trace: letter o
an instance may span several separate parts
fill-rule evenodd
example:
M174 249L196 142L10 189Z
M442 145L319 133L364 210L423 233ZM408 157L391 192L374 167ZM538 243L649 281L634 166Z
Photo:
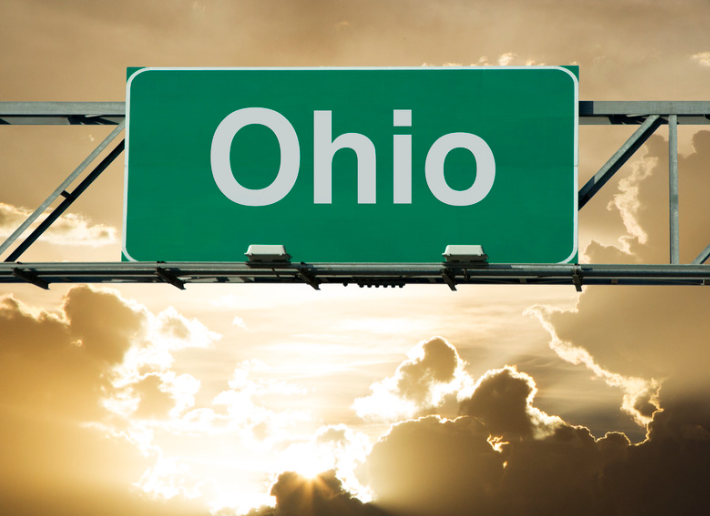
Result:
M476 204L485 198L492 188L495 177L495 161L492 151L486 142L480 137L470 133L449 133L436 140L428 152L425 163L425 177L430 190L436 198L449 205L456 206L466 206ZM476 161L477 171L475 180L471 187L461 191L452 189L447 183L444 174L444 162L449 152L456 148L464 148L469 150L473 155Z
M289 193L295 184L300 166L300 149L297 135L293 127L285 117L276 111L265 108L250 107L237 110L226 116L218 126L212 139L211 152L211 166L213 177L220 191L233 202L247 206L266 206L279 201ZM248 189L239 184L233 174L230 163L231 144L238 131L248 125L262 125L270 129L276 136L280 147L281 155L280 164L277 176L269 186L261 189Z

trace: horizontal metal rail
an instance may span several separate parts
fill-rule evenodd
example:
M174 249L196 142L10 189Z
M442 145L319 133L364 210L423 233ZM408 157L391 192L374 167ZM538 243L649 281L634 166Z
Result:
M0 124L21 125L117 125L125 116L125 102L0 102ZM710 101L579 101L579 125L635 125L642 124L648 116L655 115L665 116L678 115L678 124L691 125L710 125Z
M401 287L408 284L443 284L453 289L461 285L487 284L574 285L578 290L585 285L710 285L710 266L694 264L671 265L607 264L486 264L413 263L409 264L335 264L331 263L295 264L280 263L252 265L246 262L168 262L26 263L0 263L0 283L30 283L46 288L55 283L166 283L182 289L187 284L254 283L269 284L305 284L317 289L325 284L356 285L363 287Z
M710 125L710 102L706 101L579 101L579 108L580 125L590 125L609 124L613 125L640 124L649 116L656 115L664 116L673 115L678 115L678 124L693 125Z
M0 125L118 125L125 117L125 102L0 102Z

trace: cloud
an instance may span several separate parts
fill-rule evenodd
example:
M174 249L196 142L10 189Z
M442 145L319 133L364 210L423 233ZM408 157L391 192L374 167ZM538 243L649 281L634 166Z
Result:
M271 491L276 500L275 508L265 507L261 509L250 511L247 516L384 516L383 512L371 505L360 501L343 488L342 483L333 470L322 473L311 479L304 477L293 472L283 472L278 478Z
M615 458L611 460L604 456L598 480L586 491L592 494L590 505L600 512L659 514L676 513L701 513L710 501L701 484L707 472L707 463L710 453L710 416L705 399L709 387L707 365L710 359L705 343L710 330L705 313L709 294L705 289L684 287L586 287L574 308L566 310L538 307L530 312L537 315L551 336L550 346L563 360L583 365L605 381L620 388L623 393L621 408L647 428L647 440L635 445L624 444L625 436L614 434ZM648 141L645 155L631 165L631 175L622 178L608 207L622 219L626 232L615 247L592 242L585 253L594 262L668 263L667 176L667 141L656 135ZM679 155L681 232L681 261L688 263L707 243L710 217L704 208L706 193L710 183L706 172L710 164L710 131L698 131L692 137L692 152Z
M359 416L365 418L376 418L386 420L392 420L414 416L417 412L435 407L444 401L447 395L454 394L463 389L471 380L464 369L465 363L459 356L455 348L442 337L434 337L427 341L420 342L409 354L409 358L399 365L394 375L370 386L372 394L364 398L355 399L353 406Z
M156 315L140 304L121 297L114 291L106 290L98 291L84 286L69 291L73 294L64 301L63 308L71 322L73 330L84 347L100 349L102 354L111 358L113 365L110 376L112 389L102 400L102 404L114 417L159 419L167 417L177 417L195 405L195 396L200 389L201 382L188 373L178 374L172 370L176 355L187 349L202 349L210 347L222 337L211 331L196 319L183 316L170 306ZM151 448L150 439L136 438L146 454ZM84 299L87 306L75 305L77 298ZM144 436L138 428L130 430Z
M692 409L701 411L683 420L664 411L656 412L649 426L649 438L634 446L623 433L612 432L596 439L587 428L568 424L556 417L546 416L545 433L531 431L540 424L539 412L533 405L534 382L530 377L507 367L484 374L470 398L461 404L462 415L454 420L431 416L394 425L375 445L367 461L367 479L375 494L374 503L391 515L412 516L436 514L445 516L475 513L496 515L525 514L533 515L566 514L602 515L612 513L661 515L678 510L682 513L701 514L710 499L703 484L710 469L710 410L698 398Z
M209 482L194 474L185 463L176 458L169 458L159 455L157 459L143 474L140 481L135 484L140 487L141 491L162 503L184 501L192 501L199 500L205 505L206 500L200 500L211 487Z
M65 2L61 10L52 1L42 0L35 9L19 3L8 8L2 28L9 47L19 48L27 27L33 27L39 45L4 57L5 67L18 69L18 78L10 77L6 86L7 98L29 100L55 93L63 100L74 98L120 98L124 93L116 69L136 60L155 66L202 66L208 54L211 66L327 66L344 65L367 66L410 66L414 63L475 62L479 56L500 56L511 52L551 64L581 62L587 94L609 98L681 98L662 94L675 91L701 93L703 78L691 75L682 85L666 80L669 62L685 63L690 71L692 63L688 58L707 44L702 23L688 25L687 19L704 19L708 8L704 0L687 0L670 6L659 1L640 9L638 0L598 1L593 4L549 2L521 7L518 2L503 0L493 8L457 1L444 1L434 4L388 1L337 2L280 0L266 4L252 0L205 8L205 2L177 1L170 13L151 5L131 0L129 10L82 1ZM112 38L130 31L133 40L111 54L106 66L88 83L71 79L81 67L80 60L69 60L59 65L58 55L83 55L90 59L108 55ZM655 36L660 30L681 35L660 46ZM101 34L109 35L108 40L87 48L81 43ZM52 73L60 79L47 85L46 73ZM335 30L344 20L350 24L348 30ZM57 30L53 23L68 27L67 34ZM649 29L642 34L635 30L638 23ZM214 45L219 41L230 41L231 45Z
M91 418L99 414L98 391L110 388L110 384L103 374L110 365L100 354L94 354L76 341L71 326L62 314L40 311L33 311L12 296L0 297L0 329L3 337L0 341L0 353L2 357L3 373L0 377L0 390L4 404L23 410L27 407L41 408L42 412L71 419Z
M261 404L262 398L303 393L291 385L271 379L268 365L251 360L237 365L219 404L207 407L198 400L199 380L175 372L174 356L192 345L202 353L218 338L197 322L171 310L156 314L109 291L80 287L70 290L57 311L32 309L8 295L0 302L1 358L9 373L1 378L0 401L12 409L1 412L0 449L15 467L0 469L3 512L41 514L34 501L37 495L81 516L98 511L94 496L114 501L115 506L150 515L176 509L176 514L195 513L215 491L222 502L211 506L225 515L247 510L254 502L240 506L235 500L244 497L235 483L231 499L200 466L204 456L181 457L182 435L195 437L233 461L227 469L233 479L241 462L273 457L279 441L266 439L267 446L259 447L259 424L270 424L283 415L284 426L294 420ZM398 423L369 450L365 437L342 425L323 427L306 441L281 441L282 450L292 450L296 462L309 460L333 471L308 477L295 472L281 474L273 488L276 506L251 511L251 515L326 514L450 515L475 512L495 515L569 513L599 515L639 508L652 515L668 513L671 496L680 508L691 514L706 500L704 481L710 459L710 413L703 392L692 398L669 379L663 387L664 410L649 414L647 441L634 445L620 432L597 438L584 426L573 426L535 406L536 385L532 377L510 366L488 371L467 388L459 388L460 416L452 421L435 415ZM453 345L439 337L420 343L392 377L393 395L426 404L438 384L453 385L464 365ZM101 401L117 395L135 401L126 426L119 426L122 411L107 413ZM158 505L123 488L133 482L147 495L161 497L165 505ZM43 487L22 499L20 487L40 479ZM184 409L174 410L180 393L193 399ZM172 360L163 360L163 353L133 353L163 346ZM372 490L373 500L364 504L362 484ZM174 448L162 445L159 436L166 435ZM107 350L96 349L104 337L109 344ZM250 429L252 437L247 440L238 428ZM61 501L62 492L71 493L71 502ZM81 485L86 493L78 494L71 485ZM180 432L178 422L193 421ZM96 485L112 486L108 494ZM253 447L251 457L241 447ZM223 435L209 432L223 427ZM110 312L117 317L101 319Z
M491 62L486 55L479 57L477 61L466 65L462 62L445 62L440 66L449 67L461 67L465 66L478 67L496 66L500 67L509 66L543 66L546 64L534 58L518 59L518 54L514 52L504 52ZM421 66L438 66L430 63L425 63ZM568 63L572 65L577 63Z
M632 169L631 174L622 178L618 184L619 193L615 194L607 207L608 211L616 210L620 216L628 234L623 236L619 240L621 251L629 253L630 241L634 241L642 245L646 244L648 237L647 233L640 224L638 220L639 212L643 207L639 198L639 189L642 181L650 176L654 168L658 163L658 159L654 157L646 157L645 159L636 161L628 166Z
M608 382L618 384L626 394L625 410L632 412L634 406L647 407L638 414L647 419L651 416L650 406L660 402L653 398L661 382L660 405L668 409L664 400L681 393L690 396L701 390L710 388L706 365L710 359L705 342L710 326L704 310L710 294L706 289L685 287L588 287L579 298L576 306L568 310L538 308L536 312L551 335L551 346L561 358L571 362L583 364ZM634 184L632 190L620 183L621 197L627 196L633 190L634 224L626 224L628 232L622 249L592 243L586 252L595 259L614 258L614 253L629 254L636 261L644 263L668 263L667 166L667 142L659 137L649 139L642 173L631 172ZM699 131L692 136L693 152L679 156L681 232L681 262L690 262L707 244L710 215L705 207L710 181L706 171L710 165L710 131ZM626 212L621 204L613 204L622 218Z
M240 514L267 502L269 480L292 465L313 473L335 466L349 478L349 487L358 488L352 472L355 462L366 455L367 449L362 436L344 428L323 428L324 434L341 433L342 440L336 443L318 434L312 439L300 437L300 425L313 419L307 410L293 408L288 398L305 394L305 389L299 385L276 379L269 365L255 360L246 360L237 364L230 378L221 379L213 375L194 377L188 373L176 374L182 366L178 364L167 369L134 377L123 392L133 403L121 412L128 426L127 432L140 450L154 461L135 484L141 491L158 498L168 500L183 498L206 504L213 513ZM198 348L202 355L191 355L201 361L223 356L223 349ZM203 392L201 379L212 384L212 388L224 382L222 389L212 397Z
M82 246L96 247L116 244L118 241L116 228L101 224L93 224L83 215L68 213L59 217L43 234L39 240L57 245ZM28 209L0 202L0 237L6 237L10 235L33 213ZM43 221L47 218L48 212L38 218L27 231L33 230Z
M367 463L369 484L375 493L375 502L389 512L409 514L459 514L477 511L484 514L490 512L493 489L500 481L504 470L502 457L488 442L489 434L482 423L471 417L462 417L452 421L442 419L437 416L428 416L417 420L397 424L375 445Z
M337 474L345 489L363 501L369 501L372 495L367 488L360 483L357 474L359 468L365 460L371 449L370 441L366 435L355 431L342 424L320 427L312 438L304 442L297 442L290 445L283 451L279 462L284 470L291 471L310 478L316 478L316 475L325 471L333 471Z
M212 401L215 412L214 418L224 421L224 430L239 433L243 439L250 441L271 441L285 438L285 429L295 421L308 419L308 415L298 410L274 411L260 401L265 397L273 395L286 397L305 393L305 389L299 385L266 377L256 377L255 373L268 371L268 365L255 360L241 362L235 369L232 378L228 382L229 388L220 392Z
M516 54L511 52L509 52L501 55L498 59L497 64L500 66L506 66L510 65L516 56Z
M59 310L33 309L11 296L0 297L0 362L4 366L0 381L0 455L3 459L0 469L0 514L42 515L51 506L56 513L83 516L103 512L108 505L126 513L196 515L202 512L190 503L161 505L143 497L130 487L151 462L129 440L113 437L114 431L107 425L111 418L104 405L105 399L119 392L112 382L115 368L133 344L133 336L143 325L145 315L114 294L85 287L76 287L68 291Z
M607 507L613 507L620 513L658 515L673 513L680 514L703 514L707 509L710 499L705 486L710 470L710 422L707 417L707 402L696 402L682 406L674 405L673 410L657 413L650 427L650 436L648 441L637 446L628 447L622 460L610 462L605 469L600 483Z
M529 437L549 434L553 428L562 422L557 418L553 418L533 406L533 399L537 391L533 378L523 373L519 373L515 368L508 366L502 369L489 371L478 380L470 397L460 403L460 414L475 417L482 421L492 436L504 439Z
M145 321L145 314L129 305L113 293L106 291L99 291L84 286L72 289L65 299L62 309L66 317L70 333L89 354L112 365L122 362L125 354L134 342Z
M526 312L539 319L542 325L551 335L550 347L561 359L576 365L582 364L595 374L596 378L602 378L609 386L620 388L623 393L623 400L621 404L621 410L632 417L638 425L645 426L650 422L655 411L659 409L658 393L660 388L660 381L654 378L645 379L641 377L628 376L610 371L599 365L590 352L583 347L577 346L560 338L555 327L549 320L563 313L574 312L542 306L533 306Z
M174 399L170 395L163 387L163 379L154 374L149 374L133 386L133 392L141 399L134 414L137 418L165 417L174 405Z
M198 377L176 370L176 361L185 350L207 350L221 338L195 319L189 319L170 307L157 314L113 291L82 286L70 289L56 311L34 309L9 296L0 297L0 361L4 368L0 380L0 452L6 461L0 470L0 513L41 514L34 501L38 497L56 501L57 511L81 515L98 512L92 498L104 496L114 502L119 511L146 514L205 514L210 509L246 510L269 497L259 491L267 476L275 473L276 458L293 440L286 440L294 423L310 417L298 410L271 410L263 400L305 393L303 387L273 378L267 365L253 360L239 363L220 393L204 402ZM322 455L340 453L340 459L332 463L352 479L350 484L356 486L353 470L370 448L366 438L343 427L329 427L313 440ZM195 438L207 442L208 457L231 455L234 464L250 455L252 461L263 461L263 470L239 472L245 480L229 492L212 478L214 466L205 471L202 454L188 455L178 443L195 450ZM61 500L62 492L72 493L71 500ZM230 463L228 471L233 480L236 468ZM40 488L26 489L38 481Z
M508 366L485 373L475 384L469 396L461 400L459 417L452 420L433 415L395 424L374 446L359 470L359 480L371 488L374 496L368 507L392 516L456 515L474 513L498 515L521 514L539 515L569 513L601 516L622 509L632 514L635 506L652 515L666 514L669 508L668 493L659 494L654 478L665 478L670 489L686 498L679 504L687 509L703 503L705 490L702 484L710 454L710 411L699 399L693 408L698 415L682 420L664 411L656 411L649 419L647 440L634 446L622 432L611 432L597 439L586 427L570 425L557 416L549 415L535 406L536 385L532 377ZM294 510L304 514L330 514L326 508L314 509L307 496L330 498L333 491L312 495L318 489L294 472L280 477L271 494L277 495L277 508L263 508L259 514L289 514ZM344 436L340 430L332 429L320 434L329 441L340 442ZM674 470L666 472L666 464L674 464ZM341 481L337 489L345 489Z
M710 52L701 52L692 55L691 58L697 62L702 66L706 67L710 67Z
M617 173L619 177L615 187L613 182L605 187L606 197L616 188L606 206L607 212L612 218L604 217L603 224L613 224L620 219L626 232L616 244L618 250L630 255L633 261L647 263L669 263L668 178L668 140L657 134L648 139L641 154ZM679 197L681 252L681 263L689 263L703 250L710 240L706 229L710 223L710 215L704 208L706 188L710 187L710 179L705 172L710 163L710 130L701 130L690 134L691 152L678 155L679 179ZM593 211L605 197L603 191L589 203ZM585 252L595 253L600 251L600 244L593 242Z

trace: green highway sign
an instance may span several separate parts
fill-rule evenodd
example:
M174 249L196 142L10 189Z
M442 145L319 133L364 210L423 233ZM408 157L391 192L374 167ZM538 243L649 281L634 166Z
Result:
M360 68L268 69L144 68L132 72L127 83L127 144L123 250L124 259L136 261L244 261L249 245L284 246L292 262L387 263L440 262L447 246L482 246L491 263L559 263L577 260L577 174L578 82L574 73L563 67L489 68Z

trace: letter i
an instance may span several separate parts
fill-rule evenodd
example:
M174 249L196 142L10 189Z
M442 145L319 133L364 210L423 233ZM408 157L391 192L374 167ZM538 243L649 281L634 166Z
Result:
M412 135L393 135L393 202L396 204L412 204ZM412 110L393 110L393 123L394 127L411 127L412 123Z

